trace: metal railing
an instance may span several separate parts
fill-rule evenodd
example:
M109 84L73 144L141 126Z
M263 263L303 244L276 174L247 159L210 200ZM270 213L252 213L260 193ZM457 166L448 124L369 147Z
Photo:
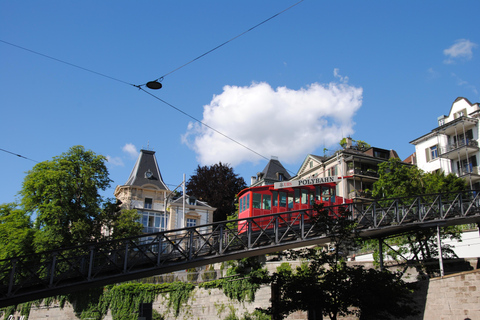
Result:
M79 290L85 288L121 282L239 258L277 252L287 249L329 242L329 236L323 227L316 222L317 212L311 209L265 215L258 217L221 222L193 227L149 234L117 240L95 243L88 245L61 249L8 259L0 260L0 307ZM480 222L480 196L476 190L459 193L424 195L393 199L384 199L333 206L323 208L332 216L341 212L357 222L359 235L365 238L384 237L390 235L412 231L419 228Z

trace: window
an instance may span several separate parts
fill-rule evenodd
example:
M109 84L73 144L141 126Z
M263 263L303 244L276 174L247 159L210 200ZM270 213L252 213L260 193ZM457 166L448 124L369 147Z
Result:
M261 205L261 194L255 193L253 193L252 198L252 202L253 208L260 209Z
M327 168L328 176L337 176L337 166L334 166L332 167L328 169Z
M152 209L152 199L150 198L145 198L144 204L144 208L147 209Z
M277 191L273 191L272 194L273 206L278 206L278 193Z
M139 211L142 217L142 223L144 228L143 232L146 233L150 233L162 231L166 230L166 228L168 224L168 215L164 213L143 212Z
M271 208L271 195L263 195L263 206L262 208L266 210L270 210Z
M302 196L301 203L304 204L308 204L308 190L302 189Z
M287 196L285 192L281 192L279 193L280 195L280 207L286 207L287 201Z
M186 223L186 227L193 227L197 225L197 221L196 219L188 218L187 217Z
M300 189L295 189L294 192L294 203L300 203Z
M426 161L428 162L434 160L438 158L438 146L436 145L430 147L425 150L426 154Z
M293 195L290 192L288 195L288 207L289 209L293 209L293 205L294 199Z

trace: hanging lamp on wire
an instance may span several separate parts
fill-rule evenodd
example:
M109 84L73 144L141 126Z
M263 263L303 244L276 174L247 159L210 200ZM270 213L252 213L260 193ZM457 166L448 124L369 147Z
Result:
M163 80L163 76L162 78L157 79L146 83L146 85L149 89L156 90L161 89L162 87L161 81Z

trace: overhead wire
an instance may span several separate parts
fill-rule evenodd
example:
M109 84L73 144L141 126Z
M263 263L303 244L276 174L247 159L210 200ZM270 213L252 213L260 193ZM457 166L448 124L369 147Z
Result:
M152 81L158 81L175 72L188 65L201 58L214 51L231 42L249 32L253 30L263 24L273 19L283 13L298 5L299 4L305 0L300 0L300 1L281 11L266 19L245 31L230 39L226 41L212 49L206 52L186 63L161 76ZM137 85L137 87L145 86L148 83L143 83L145 84Z
M32 161L36 163L40 163L38 161L34 160L19 154L17 154L13 152L0 148L0 152L1 151L17 156L17 157L24 158L24 159Z
M1 39L0 38L0 42L4 43L29 52L36 54L55 61L74 67L94 74L113 80L123 83L128 85L135 86L135 85L122 80L118 79L90 69L82 67L72 63L53 57L33 50L14 44Z
M80 66L57 58L23 47L4 40L0 39L1 42L15 47L41 56L79 69L119 82L131 86L135 87L181 113L224 137L248 150L264 159L269 160L268 158L245 145L223 133L210 126L205 123L182 110L176 107L172 104L145 90L143 88L147 83L136 85L108 75L86 68ZM153 81L163 80L166 76L171 74L192 63L197 60L218 49L271 20L301 3L305 0L301 0L283 10L266 19L245 31L193 59L188 62L157 78ZM28 158L8 151L1 148L0 150L38 163L37 161Z

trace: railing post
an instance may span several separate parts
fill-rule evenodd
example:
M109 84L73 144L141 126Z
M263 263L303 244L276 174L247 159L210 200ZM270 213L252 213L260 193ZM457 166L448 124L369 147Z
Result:
M377 219L376 208L377 200L374 200L373 204L372 205L372 209L373 221L373 225L376 229L377 225Z
M160 266L161 259L161 255L163 250L163 245L162 247L163 241L163 234L161 234L158 242L158 246L157 261L157 266Z
M248 226L247 235L247 248L250 249L251 247L252 228L252 221L250 218L247 222Z
M300 228L301 234L301 238L302 240L305 239L305 216L306 212L305 210L301 216L301 224ZM313 212L311 212L311 216L310 221L312 220L313 216Z
M440 193L438 197L439 210L439 214L441 219L443 219L443 207L442 196Z
M8 296L12 293L14 284L15 273L16 271L16 266L18 259L14 259L12 262L12 268L10 274L9 284L8 291Z
M395 199L395 217L396 221L394 222L400 223L401 219L400 220L399 205L399 199Z
M219 242L219 253L222 254L224 249L223 247L224 233L224 228L223 223L220 227Z
M89 263L89 267L87 279L90 281L91 280L91 276L93 271L93 267L94 253L94 246L90 247L90 252Z
M279 226L278 215L274 216L275 221L274 226L275 242L275 244L278 244L279 238Z
M194 243L194 239L193 235L194 233L193 230L195 229L191 229L190 231L189 240L189 260L191 260L193 255L194 244L193 241Z
M127 242L125 246L125 252L124 261L124 265L123 272L126 273L127 273L128 260L129 248L129 243Z
M54 252L53 255L52 261L52 265L50 269L50 277L49 286L51 287L53 284L55 274L56 262L56 258L57 252Z

